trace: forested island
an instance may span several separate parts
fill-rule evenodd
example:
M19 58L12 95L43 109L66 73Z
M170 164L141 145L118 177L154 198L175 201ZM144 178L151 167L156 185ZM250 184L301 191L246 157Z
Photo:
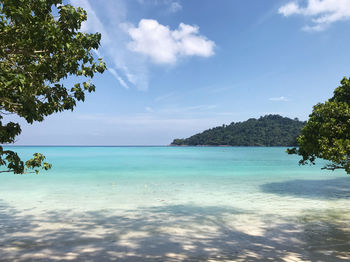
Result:
M297 138L306 122L300 121L296 118L292 119L278 115L268 115L260 117L259 119L252 118L242 122L233 122L228 125L223 125L209 129L185 139L174 139L171 145L174 146L198 146L202 145L215 146L221 145L234 146L296 146L297 144L296 138Z

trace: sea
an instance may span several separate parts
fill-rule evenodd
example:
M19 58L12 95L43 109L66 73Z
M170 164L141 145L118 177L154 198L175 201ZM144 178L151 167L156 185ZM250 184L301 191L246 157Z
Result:
M287 154L285 147L171 147L167 146L137 147L82 147L74 146L50 147L15 146L7 148L17 151L26 160L35 152L43 153L53 166L51 170L19 175L0 173L0 261L193 261L335 261L346 261L350 259L350 176L342 170L330 171L321 169L327 162L319 161L314 165L299 166L299 156Z

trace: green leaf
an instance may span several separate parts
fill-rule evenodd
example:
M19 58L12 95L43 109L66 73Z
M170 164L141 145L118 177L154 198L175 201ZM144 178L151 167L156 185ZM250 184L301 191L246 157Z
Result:
M1 31L0 46L0 118L1 121L3 112L16 114L30 123L44 120L46 116L66 110L73 110L77 101L84 101L86 92L95 91L95 86L83 80L83 90L80 83L75 76L85 76L92 79L96 73L102 73L106 70L102 59L95 59L91 49L97 49L100 45L101 34L89 34L79 32L82 22L87 19L87 13L80 7L76 8L71 5L62 5L62 0L2 0L0 6L0 27ZM43 161L42 155L37 155L24 163L14 151L0 151L0 165L5 166L17 174L25 173L27 169L32 169L36 172L40 169L49 170L51 165ZM13 143L16 136L20 134L20 128L18 124L12 125L0 123L0 143ZM65 86L66 79L71 77L74 82L73 88L69 89ZM58 16L52 13L53 9L58 9Z

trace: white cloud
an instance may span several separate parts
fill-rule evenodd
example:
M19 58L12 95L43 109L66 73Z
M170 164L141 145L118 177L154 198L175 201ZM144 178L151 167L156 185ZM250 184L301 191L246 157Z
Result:
M275 101L286 102L290 100L286 97L282 96L278 97L272 97L268 99L271 101Z
M300 12L300 10L299 5L294 2L291 2L279 8L279 13L285 15L283 16L288 16L294 14L299 14Z
M297 15L301 15L312 18L312 24L304 27L303 30L310 31L321 31L327 28L331 24L338 21L350 20L350 0L306 0L304 1L298 1L300 2L293 1L286 4L279 8L278 12L284 16ZM306 3L302 5L298 2Z
M196 26L187 25L181 22L177 30L172 30L167 26L158 23L158 21L151 19L143 19L139 22L138 27L130 26L130 25L126 28L128 33L132 39L132 41L128 43L128 48L132 51L143 54L151 58L153 62L161 64L174 64L180 57L191 56L195 56L208 57L213 55L215 44L214 42L199 34L199 28Z
M80 6L86 10L88 15L88 20L83 23L82 27L82 31L91 33L98 32L102 34L101 46L98 51L95 50L96 55L103 57L108 67L113 69L108 71L113 75L124 88L135 87L140 90L147 90L149 86L149 62L147 57L140 55L140 52L136 52L127 48L130 41L129 29L139 29L132 26L128 21L128 12L127 7L128 1L124 0L108 0L100 1L78 0L70 0L70 3L75 6ZM182 23L178 30L171 31L168 27L157 24L165 28L170 35L171 44L177 43L169 57L169 53L165 53L162 61L171 60L175 63L180 56L209 56L213 54L214 43L202 36L198 32L198 27L188 26L194 29L185 36L180 34L185 32L182 26L187 27ZM154 0L154 4L165 6L167 11L179 11L181 7L180 1L176 0ZM178 31L182 39L176 39L172 34ZM162 55L154 53L153 57L158 57ZM159 40L161 45L164 39L162 38ZM152 41L158 41L155 37ZM141 42L137 43L141 45Z

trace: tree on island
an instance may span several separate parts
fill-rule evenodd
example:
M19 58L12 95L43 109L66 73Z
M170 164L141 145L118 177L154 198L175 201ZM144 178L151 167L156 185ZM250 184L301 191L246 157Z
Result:
M297 142L296 139L305 123L296 119L292 119L278 115L267 115L256 119L252 118L242 122L233 122L228 125L224 125L212 128L184 139L174 139L171 145L178 146L182 146L186 145L191 146L205 145L214 146L222 145L233 146L296 146Z
M301 156L303 158L298 162L302 165L309 164L315 164L315 160L318 158L324 159L330 161L330 163L324 166L323 169L333 170L338 169L344 169L350 175L350 78L345 78L341 81L341 85L335 89L333 97L324 103L319 103L313 107L313 110L304 128L302 129L301 134L297 139L299 147L297 148L293 148L286 150L290 154L296 154Z
M92 51L99 48L101 37L100 33L90 34L79 32L82 22L87 19L87 14L81 7L75 8L70 5L63 5L61 0L0 0L0 144L14 143L16 137L22 132L19 123L10 122L4 123L4 115L13 114L23 118L31 124L35 121L43 121L46 116L66 110L73 110L76 105L77 101L84 101L86 92L94 92L95 86L89 81L97 73L103 73L107 67L101 59L95 59ZM40 168L47 170L51 168L51 164L44 162L46 157L39 153L34 153L33 158L23 162L17 153L11 150L5 150L0 145L0 165L7 169L0 172L13 172L17 174L23 174L28 169L33 169L37 173ZM72 76L79 76L84 78L69 89L62 81Z

